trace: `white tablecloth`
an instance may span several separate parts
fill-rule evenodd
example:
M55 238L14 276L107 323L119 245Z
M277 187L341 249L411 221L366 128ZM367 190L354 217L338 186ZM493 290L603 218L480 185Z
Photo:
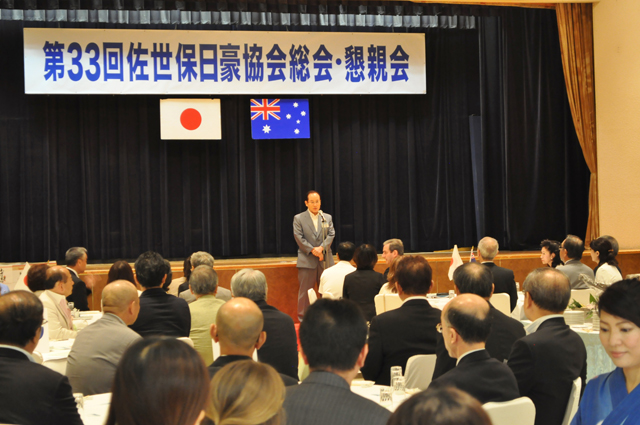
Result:
M111 393L106 393L104 394L100 394L84 397L84 409L81 413L81 417L85 425L103 425L106 421L111 399Z
M374 403L380 404L380 389L384 387L379 385L375 385L368 387L363 387L362 384L363 381L353 381L351 388L352 392L370 400L376 402ZM382 406L393 412L400 404L410 396L410 393L404 396L393 395L393 401L392 406Z

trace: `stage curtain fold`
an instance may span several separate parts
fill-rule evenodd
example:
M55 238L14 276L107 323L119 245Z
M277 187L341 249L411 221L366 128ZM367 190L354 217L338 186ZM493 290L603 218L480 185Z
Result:
M593 27L592 4L556 4L556 11L566 88L576 132L583 152L586 163L591 173L589 193L589 214L585 240L585 244L599 236L599 217L597 160L595 99L594 76Z

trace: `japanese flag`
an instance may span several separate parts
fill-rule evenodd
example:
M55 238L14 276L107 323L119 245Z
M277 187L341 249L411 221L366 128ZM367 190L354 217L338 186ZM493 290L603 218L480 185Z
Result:
M161 127L161 139L166 140L187 139L221 139L221 130L220 99L162 99L160 103Z

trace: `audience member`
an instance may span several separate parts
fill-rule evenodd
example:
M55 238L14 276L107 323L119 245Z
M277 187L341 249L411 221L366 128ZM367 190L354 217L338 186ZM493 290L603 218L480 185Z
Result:
M399 239L389 239L383 243L382 257L384 258L387 265L388 265L383 274L385 278L388 282L388 275L392 263L395 259L400 257L404 255L404 249L403 242Z
M234 362L244 360L251 360L255 350L260 348L268 338L268 334L263 329L263 318L262 313L255 303L246 298L237 297L226 303L219 309L216 321L211 327L211 338L220 345L220 355L208 368L209 372L212 377L223 367ZM281 379L285 385L298 385L298 379L280 373Z
M378 260L378 257L374 246L369 244L364 244L356 249L354 256L354 260L358 269L344 277L343 298L352 300L360 307L367 321L370 321L376 315L374 298L379 292L382 286L386 281L383 275L373 270Z
M204 410L208 401L209 381L205 366L200 356L188 345L176 339L152 337L142 339L132 345L125 353L118 366L114 381L113 392L106 425L197 425L204 417Z
M513 271L502 267L497 266L494 262L495 257L499 252L499 245L496 239L489 237L485 237L479 241L477 250L479 262L490 268L493 276L494 289L494 293L507 293L510 297L510 304L511 312L515 308L517 301L517 291Z
M366 322L356 304L348 300L320 299L310 306L305 315L299 330L303 361L309 365L311 373L300 385L288 387L284 405L286 412L288 425L351 425L356 424L379 425L385 424L390 415L389 411L375 403L352 392L349 386L367 357L367 327Z
M88 285L79 277L79 274L84 273L87 267L88 255L86 248L80 247L74 247L67 250L65 257L65 261L67 268L71 274L71 277L73 281L73 287L72 294L67 297L67 302L74 302L74 308L80 311L88 311L89 309L87 296L91 295L91 289L93 284L90 280Z
M640 333L640 282L635 279L616 282L606 289L599 298L598 309L600 316L600 341L616 367L614 371L599 376L589 381L577 412L572 421L572 425L623 424L637 424L640 405Z
M184 260L183 265L183 276L177 279L173 279L169 288L168 293L175 296L179 296L179 290L182 285L186 284L188 290L188 282L192 269L190 260L191 255Z
M386 294L397 294L396 280L394 276L398 264L405 256L398 256L391 261L391 265L389 266L387 275L386 277L388 281L381 288L379 294L385 295Z
M250 299L255 302L262 312L264 321L263 329L267 334L267 339L258 352L258 358L260 362L269 364L282 374L298 379L298 348L296 331L292 318L271 305L267 304L268 287L265 275L261 271L250 269L242 269L231 278L231 289L234 297L242 297Z
M619 250L619 244L617 240L613 237L609 235L603 235L601 237L609 241L611 244L613 250L613 254L614 258L616 258L618 254ZM622 271L619 266L616 266L621 275L622 275ZM595 269L594 272L595 274Z
M435 354L437 335L436 326L440 321L441 310L432 307L426 297L433 283L432 278L432 270L426 259L420 256L406 256L399 262L394 276L399 296L403 303L400 308L383 313L373 318L370 328L368 344L369 352L362 370L363 377L368 380L373 380L379 385L390 385L390 367L395 366L401 366L405 370L407 360L413 355L424 354Z
M71 277L69 270L63 266L56 266L48 268L46 274L45 291L39 296L47 313L49 338L53 340L59 340L75 338L78 333L74 330L72 314L67 304L66 296L71 295L74 283Z
M586 350L582 339L567 326L562 315L570 299L571 289L567 276L554 268L542 268L535 270L528 275L524 283L524 311L527 318L533 322L526 330L528 335L515 342L508 363L516 377L521 396L530 397L536 408L535 425L561 425L573 382L579 375L584 385L586 378Z
M205 265L213 269L214 263L214 258L208 253L203 251L199 251L190 255L191 271L192 271L197 267L201 265ZM179 297L184 299L189 303L193 303L196 299L193 293L189 289L189 284L188 279L185 283L181 284L178 290L179 292ZM219 300L227 301L231 299L231 294L230 290L219 286L216 296Z
M216 323L216 316L220 308L225 302L216 298L216 294L218 287L218 275L213 269L205 265L200 265L191 274L189 281L190 288L197 300L189 305L191 316L191 324L190 337L194 344L194 348L201 355L206 365L213 363L213 351L210 333L211 325Z
M581 261L585 247L583 241L579 237L572 235L567 235L560 248L561 259L564 261L564 265L556 267L557 269L563 272L568 278L572 289L588 289L588 285L580 280L580 275L585 274L589 279L594 280L594 271Z
M140 255L135 263L136 277L137 282L144 288L140 298L140 310L137 320L129 327L144 337L155 335L161 335L177 337L189 337L191 325L191 317L188 305L185 300L174 297L166 293L161 287L166 278L166 268L162 256L155 252L149 251Z
M67 359L67 365L66 372L74 392L86 395L98 394L110 392L118 363L125 351L131 344L140 339L140 335L128 328L137 318L140 308L139 298L135 286L126 280L115 281L104 287L102 295L103 316L98 320L81 331L76 338Z
M71 387L66 377L44 366L37 364L31 355L36 347L42 334L43 312L43 305L36 295L25 291L14 291L0 297L0 404L0 423L28 425L83 425L77 410Z
M337 252L338 263L324 270L321 276L318 291L321 296L325 298L338 299L342 298L343 293L344 279L347 274L354 272L357 269L350 263L354 255L355 249L355 245L351 242L343 242L338 245Z
M511 369L504 363L492 358L484 347L491 328L490 305L486 300L474 294L464 294L455 298L447 304L443 310L441 318L441 330L445 346L450 356L458 360L456 367L430 383L429 388L438 388L452 386L464 391L477 399L480 403L509 401L519 397L518 385Z
M552 240L546 239L540 243L541 249L541 261L545 266L554 267L554 268L560 265L564 265L560 257L560 242Z
M168 260L164 259L165 268L166 272L166 277L165 281L162 286L162 289L166 292L168 292L173 279L172 269L171 264Z
M622 275L618 268L618 263L615 257L611 243L609 240L603 237L600 237L590 242L591 252L591 257L592 261L598 264L595 272L595 282L603 284L610 285L615 282L622 280Z
M491 323L491 329L485 345L490 356L500 362L507 360L515 341L526 335L523 325L518 321L504 314L490 304L489 319ZM458 267L453 274L456 294L475 294L489 301L493 292L492 274L489 269L475 262L470 262ZM437 378L456 366L456 359L449 356L442 338L438 338L436 350L437 358L433 379Z
M39 296L46 290L47 270L51 267L45 263L43 264L38 264L30 266L26 278L26 282L28 289L38 296Z
M285 414L283 404L286 392L282 382L275 370L270 366L248 360L234 362L224 367L213 377L210 387L210 400L206 412L207 417L203 423L222 425L280 425L285 423Z
M491 425L491 420L479 402L468 394L455 388L429 389L414 395L399 406L388 421L386 425Z
M123 260L119 260L114 263L109 270L107 280L107 284L119 280L124 280L130 282L135 286L136 284L133 271L129 263Z

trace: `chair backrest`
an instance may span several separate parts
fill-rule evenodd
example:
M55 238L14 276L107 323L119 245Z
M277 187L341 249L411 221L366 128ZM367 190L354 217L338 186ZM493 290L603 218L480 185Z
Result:
M315 288L310 288L308 291L309 304L311 305L312 304L316 301L317 301L317 295L314 289Z
M194 348L194 344L192 339L191 341L191 338L187 337L179 337L177 339L185 343L191 347Z
M576 413L579 405L582 381L580 376L573 381L572 387L566 409L562 425L569 425L573 417Z
M406 384L406 388L418 388L421 390L426 390L432 380L433 373L435 368L437 355L433 354L427 355L415 355L409 358L406 365L404 375Z
M597 295L595 290L591 289L571 289L571 297L569 303L570 305L574 299L584 306L590 304L590 295Z
M493 425L511 425L515 424L522 425L533 425L535 421L535 415L536 411L535 406L529 397L522 397L506 402L490 402L483 405L484 410L485 410L490 418Z
M510 316L511 312L510 301L510 296L505 293L495 293L490 297L490 302L494 307L505 315Z
M400 299L398 294L385 294L385 305L386 311L388 311L393 310L399 308L402 304L402 300Z
M379 294L374 297L375 311L376 309L376 315L378 315L386 311L385 306L385 298L384 294Z

